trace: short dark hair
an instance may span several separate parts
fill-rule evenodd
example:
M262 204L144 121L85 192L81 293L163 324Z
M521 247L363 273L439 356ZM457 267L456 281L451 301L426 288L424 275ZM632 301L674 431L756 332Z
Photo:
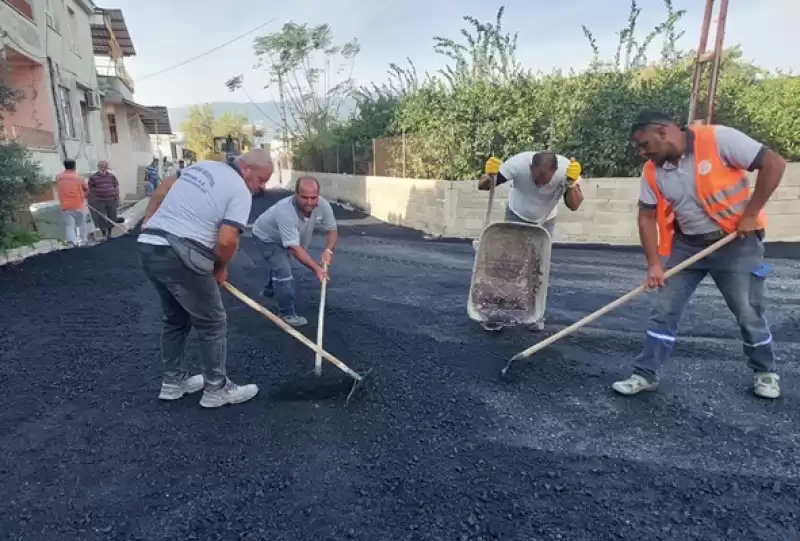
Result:
M547 151L543 152L539 152L535 153L533 157L531 162L531 166L536 167L546 167L550 170L553 171L557 170L558 166L557 156L554 152Z
M316 186L319 193L321 190L319 182L315 177L309 175L305 175L300 177L296 180L295 187L295 193L299 193L300 186L303 181L312 181Z
M75 170L76 166L76 162L75 160L67 159L68 160L64 160L63 164L65 169L68 170Z
M631 126L629 135L632 137L635 133L651 125L661 125L665 126L672 125L677 125L671 115L659 110L643 110L639 112Z

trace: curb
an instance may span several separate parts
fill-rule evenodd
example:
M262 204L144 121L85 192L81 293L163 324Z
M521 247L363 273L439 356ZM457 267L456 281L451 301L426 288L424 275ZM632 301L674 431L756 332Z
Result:
M10 264L14 264L35 256L57 251L70 249L65 242L54 239L45 239L29 246L25 246L5 251L0 251L0 267ZM150 198L147 197L138 201L123 211L120 215L125 221L119 225L130 231L136 227L143 217ZM88 234L96 234L100 229L92 230Z

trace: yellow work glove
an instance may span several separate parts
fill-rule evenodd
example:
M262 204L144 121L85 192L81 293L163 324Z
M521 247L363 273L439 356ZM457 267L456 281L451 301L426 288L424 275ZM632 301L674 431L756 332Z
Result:
M487 174L496 174L498 173L502 163L501 160L495 157L490 157L485 163L484 172Z
M577 184L582 171L582 168L579 162L574 158L570 158L570 162L566 169L566 176L571 186Z

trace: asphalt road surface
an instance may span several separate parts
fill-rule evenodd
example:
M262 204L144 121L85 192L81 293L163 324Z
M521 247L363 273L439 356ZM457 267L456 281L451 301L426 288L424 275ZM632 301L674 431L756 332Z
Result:
M158 402L160 312L155 294L140 269L133 234L95 247L48 254L0 270L0 541L166 540L354 540L375 541L428 540L798 540L800 412L797 385L799 262L774 258L770 317L781 363L783 395L777 402L754 398L735 323L714 286L704 282L684 318L679 346L657 392L638 397L617 397L608 385L628 372L628 363L640 349L651 297L644 296L514 367L510 382L498 377L508 357L618 297L641 282L643 267L640 254L622 251L554 249L546 329L541 336L520 329L489 335L467 319L465 307L473 256L469 243L437 242L392 226L344 227L327 296L325 348L358 371L374 368L368 391L344 408L348 378L327 362L319 382L310 375L314 354L227 293L229 374L236 382L260 384L260 393L251 403L209 411L198 407L199 393L174 403ZM229 281L255 298L260 290L262 261L252 238L246 238ZM297 307L312 323L302 331L314 340L319 293L310 273L302 272ZM255 214L276 198L257 199Z

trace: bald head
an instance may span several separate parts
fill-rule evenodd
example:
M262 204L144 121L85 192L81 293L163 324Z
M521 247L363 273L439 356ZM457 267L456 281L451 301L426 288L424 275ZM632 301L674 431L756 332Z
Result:
M269 153L264 149L254 149L235 158L234 162L237 166L242 167L247 165L257 167L273 167L273 161Z
M268 152L263 149L254 149L242 155L235 158L234 163L240 170L245 181L252 194L261 191L272 176L274 169L273 161Z
M312 176L305 175L298 178L295 185L295 199L297 206L306 216L310 216L319 203L320 187L318 180Z
M300 177L296 180L295 189L296 194L301 192L301 191L305 192L310 191L316 191L318 195L320 191L320 186L318 180L314 177L309 175L305 175Z

